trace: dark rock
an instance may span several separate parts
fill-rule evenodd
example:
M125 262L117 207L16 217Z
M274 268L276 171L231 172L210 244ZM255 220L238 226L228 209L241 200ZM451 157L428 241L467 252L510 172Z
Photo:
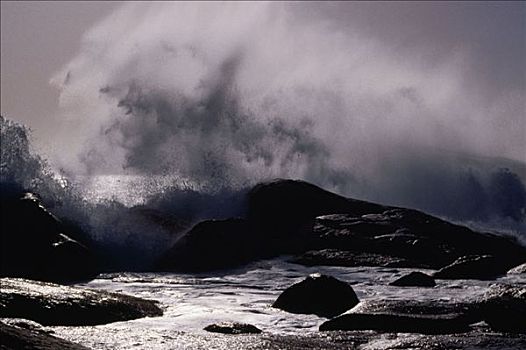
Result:
M484 297L481 304L481 318L489 324L491 328L497 331L503 332L522 333L526 333L526 286L494 285Z
M349 199L330 192L307 182L295 180L276 180L271 182L258 184L248 194L249 211L248 215L251 222L262 231L279 235L296 233L311 225L314 218L320 215L338 213L351 213L355 215L378 212L382 206L371 203Z
M476 256L464 256L459 258L451 264L434 273L433 276L438 279L478 279L483 280L488 279L492 279L505 274L509 267L502 264L499 260L492 256L488 255L479 256L475 255Z
M427 334L443 334L469 332L470 326L461 318L426 315L427 316L383 314L370 314L348 313L325 322L319 327L320 331L341 330L349 331L360 330L374 330L384 332L418 333Z
M322 250L317 250L309 251L290 260L290 262L306 266L344 266L348 267L367 266L394 267L409 267L413 266L410 262L402 258L372 253L344 251L336 249L324 249Z
M407 286L428 287L432 287L436 286L435 280L430 276L426 274L419 272L411 272L390 283L390 285L395 286Z
M58 282L66 282L93 278L97 273L97 265L95 259L89 250L85 246L64 233L64 227L60 221L44 207L37 196L31 193L2 193L1 204L1 255L0 276L19 277Z
M255 186L248 194L248 213L246 219L233 219L217 221L206 221L198 224L170 249L160 261L159 266L161 270L202 271L235 267L254 260L285 254L299 254L312 251L294 260L299 263L312 266L316 264L346 266L380 266L426 268L438 269L450 264L460 257L468 255L490 255L495 257L495 270L508 269L526 261L526 247L521 246L515 238L475 232L468 228L450 223L415 210L385 206L351 199L340 196L303 181L278 180Z
M57 325L74 326L95 325L146 317L161 316L162 311L155 302L121 294L102 291L64 286L50 283L11 278L2 278L0 281L1 285L0 294L0 317L10 317L30 319L44 325Z
M462 301L457 301L419 300L407 300L385 299L379 299L377 300L366 300L361 302L348 312L350 313L371 314L404 315L407 316L438 316L442 318L447 318L462 319L469 324L481 321L479 314L479 304L475 301L468 302Z
M316 274L310 276L304 280L295 284L283 291L276 301L274 302L273 307L292 313L307 314L313 314L324 317L332 317L341 314L358 303L358 299L352 288L349 284L330 276Z
M506 273L508 274L526 274L526 263L519 265L511 269Z
M490 255L496 258L494 267L499 273L526 261L526 248L519 244L515 238L511 237L475 232L465 227L452 224L415 210L384 207L384 212L357 216L350 214L338 214L321 216L316 219L313 229L313 234L318 237L316 243L318 247L363 253L371 253L404 259L407 263L413 267L437 269L452 263L460 257L468 255Z
M0 322L0 350L19 350L23 349L42 350L54 350L58 349L65 350L89 350L86 347L52 336L48 334L31 329L11 326Z
M227 219L225 220L209 220L201 222L196 225L168 251L164 255L158 263L158 268L162 270L177 271L189 271L194 272L205 271L235 267L253 260L258 256L257 248L258 246L256 239L251 236L250 228L246 220L240 219Z
M248 324L233 322L224 322L220 323L209 325L204 328L204 330L211 332L227 334L258 334L262 332L260 329L252 325Z

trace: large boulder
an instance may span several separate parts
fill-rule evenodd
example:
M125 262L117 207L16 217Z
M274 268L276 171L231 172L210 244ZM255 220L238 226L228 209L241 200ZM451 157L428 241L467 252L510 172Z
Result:
M492 329L502 332L526 333L526 286L494 285L486 294L481 302L480 317L490 325Z
M97 265L94 257L88 248L68 235L62 222L47 210L43 205L37 195L30 193L13 192L9 193L3 190L1 200L1 255L0 276L19 277L58 282L67 282L91 278L97 274Z
M281 179L270 182L259 184L252 188L248 195L248 203L249 207L248 216L250 221L261 230L271 234L281 235L286 234L293 234L310 228L315 217L326 214L343 213L351 213L355 215L378 212L383 206L371 203L349 199L323 189L307 182L296 180L287 180Z
M158 307L156 302L116 293L59 285L51 283L14 278L1 278L0 282L1 286L0 293L0 317L23 318L35 321L43 325L50 326L60 325L67 326L80 326L104 324L112 322L129 320L138 318L158 316L162 315L162 310Z
M224 220L209 220L201 222L196 225L168 250L159 261L157 268L161 270L192 272L197 272L228 268L234 267L249 262L258 256L257 247L258 245L254 238L251 234L250 227L245 219L228 219Z
M347 283L330 276L314 274L302 281L293 285L282 292L272 306L288 312L302 314L314 314L323 317L333 317L342 313L356 305L358 303L358 299L352 287Z
M464 256L459 258L449 265L442 268L433 274L433 277L440 279L472 279L489 280L505 274L509 268L509 266L501 263L498 259L490 255L484 255L480 256L476 255Z
M436 286L435 280L430 276L421 272L412 272L406 275L405 275L390 283L391 286L400 286L404 287L408 286L423 287L432 287Z

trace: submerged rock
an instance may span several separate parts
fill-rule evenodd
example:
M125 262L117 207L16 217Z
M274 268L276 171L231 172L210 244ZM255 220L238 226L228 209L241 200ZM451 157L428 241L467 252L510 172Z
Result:
M5 277L18 277L57 282L66 282L91 278L97 274L97 264L91 252L82 244L67 235L63 224L43 206L37 195L30 193L22 193L15 191L11 193L2 193L1 204L1 253L0 276Z
M96 325L145 317L162 316L162 310L158 307L156 302L126 295L95 290L64 286L51 283L12 278L1 278L0 282L1 286L0 293L0 317L8 317L23 318L35 321L46 326L54 325L77 326Z
M0 322L0 349L5 350L19 350L23 349L42 350L55 350L59 349L64 350L89 350L87 347L67 341L33 329L17 327Z
M407 286L428 287L432 287L436 286L435 280L430 276L421 272L412 272L407 274L390 283L390 285L395 286Z
M291 313L308 314L314 314L323 317L332 317L338 315L354 306L358 303L358 299L352 287L347 283L330 276L314 274L304 280L289 287L279 296L272 306Z
M205 327L204 330L211 332L227 334L258 334L262 332L259 328L249 324L233 322L221 322L223 323L212 324Z
M440 279L479 279L481 280L492 279L505 274L509 267L503 264L496 258L490 255L476 256L464 256L459 258L449 265L442 268L433 274L433 277Z

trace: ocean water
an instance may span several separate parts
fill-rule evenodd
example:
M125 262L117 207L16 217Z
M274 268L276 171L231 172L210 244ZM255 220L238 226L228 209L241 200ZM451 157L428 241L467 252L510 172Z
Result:
M313 273L328 274L351 284L360 300L381 299L436 301L467 301L482 296L492 283L507 283L526 286L526 277L519 275L509 275L494 281L462 280L447 281L439 279L435 288L399 287L391 286L387 284L404 274L415 270L371 267L306 267L286 262L286 257L262 261L240 269L219 272L215 274L130 273L105 274L92 281L77 286L118 292L158 301L165 314L161 317L147 318L98 326L82 327L52 327L57 336L97 349L211 349L250 348L258 343L258 336L251 335L231 336L205 332L203 328L212 323L227 321L250 323L263 330L264 334L291 336L306 336L319 334L317 327L327 319L312 315L292 314L270 307L282 290ZM394 337L382 336L363 346L364 349L388 349L403 337L424 337L416 334L401 334ZM423 268L422 272L432 272Z

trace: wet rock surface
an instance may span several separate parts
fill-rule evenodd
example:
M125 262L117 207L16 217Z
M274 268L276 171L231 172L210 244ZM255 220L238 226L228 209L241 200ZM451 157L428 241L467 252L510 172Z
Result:
M0 283L0 317L14 317L32 320L44 325L65 325L72 326L95 325L146 317L161 316L162 311L155 302L121 294L82 288L64 286L50 283L11 278L1 278Z
M442 268L433 274L433 277L440 279L482 279L480 280L489 279L493 279L506 273L509 267L505 264L501 263L498 259L490 255L485 255L481 256L476 255L472 256L464 256L459 258L452 263Z
M409 267L413 265L412 263L402 258L379 254L362 252L343 251L336 249L324 249L322 250L312 250L298 256L288 261L305 266L344 266L348 267L367 266L396 267Z
M312 275L304 280L286 289L278 298L272 306L291 313L312 314L324 317L332 317L346 311L358 303L358 299L351 286L345 282L340 281L333 277L324 275Z
M522 333L526 334L526 286L494 285L484 297L481 303L480 311L481 315L480 317L489 324L491 328L497 331L504 332Z
M432 287L436 286L435 280L430 276L421 272L412 272L406 275L405 275L390 283L390 285L404 287L408 286L427 287Z
M1 244L1 253L0 276L5 277L19 277L58 282L68 282L88 279L96 276L98 269L95 257L87 247L69 236L65 225L45 208L36 194L3 188L0 202L1 212L1 228L0 232Z
M262 332L259 328L249 324L233 322L224 322L208 325L203 329L209 332L228 334L258 334Z
M508 274L526 274L526 263L519 265L511 269L506 273Z
M66 350L89 350L87 347L64 340L34 329L14 326L0 322L0 350L19 350L23 349L42 350L55 350L59 349Z

